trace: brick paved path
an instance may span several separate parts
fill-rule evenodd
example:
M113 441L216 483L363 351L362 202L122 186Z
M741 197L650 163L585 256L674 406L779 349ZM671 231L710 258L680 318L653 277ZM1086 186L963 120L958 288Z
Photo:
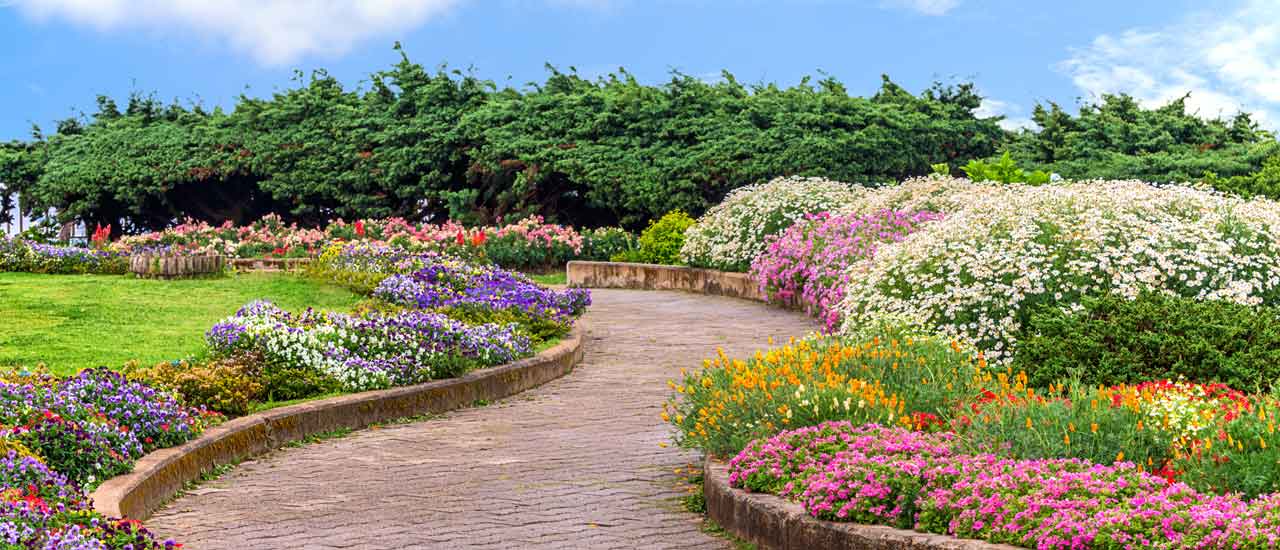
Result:
M412 548L724 548L727 542L700 532L700 518L682 511L676 499L684 489L674 470L697 460L695 455L660 445L671 433L658 417L667 381L683 367L696 367L720 345L732 354L745 355L764 345L767 338L805 335L814 326L802 315L740 300L665 292L595 290L585 360L570 376L488 407L458 411L437 419L358 432L344 438L285 450L245 464L167 506L146 524L158 534L175 538L193 549Z

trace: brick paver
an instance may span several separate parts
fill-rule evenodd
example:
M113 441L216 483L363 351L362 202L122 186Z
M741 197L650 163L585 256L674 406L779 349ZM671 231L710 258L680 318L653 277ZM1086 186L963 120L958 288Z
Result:
M175 538L193 549L398 548L724 548L726 541L701 533L699 517L682 511L677 500L684 490L674 470L696 461L696 455L658 444L671 438L669 428L658 418L668 379L678 375L679 367L696 367L718 347L743 356L764 345L767 339L804 335L814 326L799 314L741 300L666 292L594 290L594 303L587 316L589 342L584 362L567 377L487 407L457 411L437 419L358 432L341 439L281 451L243 465L170 504L146 524L159 534Z

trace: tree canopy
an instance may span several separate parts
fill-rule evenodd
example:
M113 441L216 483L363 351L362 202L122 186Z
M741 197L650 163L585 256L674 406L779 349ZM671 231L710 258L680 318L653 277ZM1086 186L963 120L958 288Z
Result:
M836 79L806 80L788 88L772 84L744 85L727 73L714 84L676 72L662 85L644 85L625 70L594 80L550 67L545 81L522 90L503 88L470 74L442 67L432 71L405 58L390 69L372 75L365 89L348 89L323 71L297 79L297 85L267 98L241 97L231 112L164 103L150 96L132 94L123 110L110 98L100 97L93 115L60 123L56 133L0 148L0 180L35 210L56 208L64 218L138 229L159 227L186 216L205 220L247 222L271 211L305 223L336 217L401 216L417 220L452 218L478 222L534 214L581 225L623 224L637 226L674 208L698 213L736 187L780 175L819 175L855 181L884 182L927 173L931 164L993 155L1004 136L995 119L974 116L980 100L970 84L933 87L916 96L886 78L874 97L852 97Z
M1211 172L1225 181L1257 171L1277 149L1275 139L1243 114L1229 121L1204 120L1187 111L1183 99L1149 110L1127 96L1107 96L1072 115L1053 103L1036 108L1032 118L1041 128L1013 133L999 129L999 118L975 115L982 99L971 84L940 85L914 95L886 77L872 97L853 96L836 78L806 79L792 86L741 83L729 72L713 83L674 71L664 83L646 86L625 70L592 80L548 66L546 80L520 89L500 87L471 73L442 67L430 70L402 55L401 61L351 89L323 71L296 77L294 86L265 98L241 96L229 113L133 93L121 108L112 98L99 97L95 114L60 122L52 135L0 145L0 207L19 197L28 211L58 210L60 217L133 230L160 228L184 217L245 223L275 211L289 220L315 224L331 218L400 216L425 222L449 218L478 223L537 214L563 222L589 226L621 224L635 228L676 208L696 215L737 187L778 176L803 175L874 184L927 174L936 163L958 169L966 162L1008 152L1018 166L1079 178L1138 178L1155 181L1190 180Z

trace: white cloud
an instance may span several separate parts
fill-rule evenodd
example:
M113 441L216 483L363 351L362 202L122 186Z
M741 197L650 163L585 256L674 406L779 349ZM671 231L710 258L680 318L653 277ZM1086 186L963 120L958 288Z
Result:
M993 98L984 98L981 104L974 112L975 116L982 118L987 118L995 116L1005 116L998 124L1006 130L1013 131L1032 128L1038 126L1029 118L1022 115L1023 110L1021 106Z
M142 30L182 37L193 33L225 43L265 64L276 65L291 63L306 55L340 55L365 40L383 38L390 44L396 33L414 28L453 9L462 0L16 0L13 5L27 16L41 21L60 20L105 31Z
M939 16L944 15L959 5L962 0L883 0L881 5L892 7L903 8L915 11L924 15L935 16Z
M1206 118L1229 117L1242 110L1254 113L1258 122L1269 127L1280 122L1280 4L1270 0L1248 0L1235 9L1213 14L1194 14L1167 27L1152 29L1130 29L1117 34L1097 36L1088 46L1072 50L1070 58L1060 64L1060 69L1069 75L1080 89L1093 96L1109 93L1129 93L1147 107L1161 105L1190 93L1187 108Z

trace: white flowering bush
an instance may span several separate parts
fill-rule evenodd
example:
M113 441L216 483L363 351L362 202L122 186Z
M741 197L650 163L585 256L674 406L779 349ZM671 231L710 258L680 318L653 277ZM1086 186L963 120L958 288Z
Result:
M1222 299L1244 304L1276 303L1280 292L1280 203L1261 199L1248 201L1188 187L1152 185L1135 181L1091 181L1042 186L976 184L961 180L916 180L898 188L870 191L861 208L935 208L948 214L945 219L927 224L904 240L883 246L873 259L854 263L839 311L844 320L841 332L856 333L859 327L892 318L935 329L978 346L995 363L1010 359L1016 336L1034 308L1044 305L1079 310L1081 295L1112 292L1132 298L1144 289L1203 300Z
M791 178L775 178L768 182L739 188L730 193L723 202L709 210L685 234L685 240L680 256L688 265L731 271L745 272L749 269L752 261L765 250L768 237L780 233L809 214L831 211L842 212L854 207L867 190L855 185L816 178Z
M243 307L234 315L213 326L206 334L206 340L215 355L224 356L246 351L262 354L267 359L267 368L279 367L308 370L329 376L349 391L362 391L417 383L436 378L457 376L473 368L508 362L533 352L531 341L513 324L482 323L471 325L439 313L420 310L392 310L355 315L308 310L295 316L266 301L255 301Z

